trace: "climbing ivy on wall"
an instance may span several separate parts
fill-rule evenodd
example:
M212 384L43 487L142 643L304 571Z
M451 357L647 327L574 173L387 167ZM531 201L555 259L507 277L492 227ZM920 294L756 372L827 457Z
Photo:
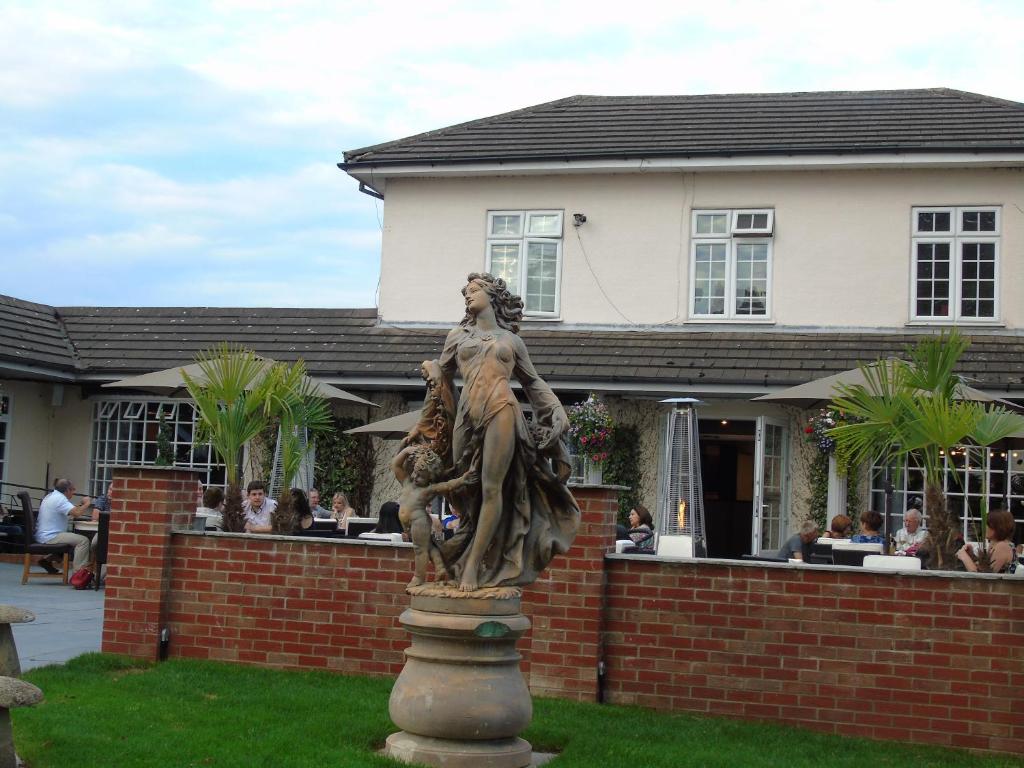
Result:
M321 495L321 504L329 509L333 493L340 491L346 494L352 507L362 516L371 516L370 504L373 492L375 467L378 449L374 445L371 436L345 434L345 430L362 425L364 421L355 417L335 418L335 431L331 434L319 437L316 442L314 481Z
M623 524L627 523L629 511L639 502L643 479L643 474L640 464L640 438L638 429L631 425L616 425L613 430L609 453L604 465L603 478L605 483L627 486L627 489L619 492L619 501L618 521Z

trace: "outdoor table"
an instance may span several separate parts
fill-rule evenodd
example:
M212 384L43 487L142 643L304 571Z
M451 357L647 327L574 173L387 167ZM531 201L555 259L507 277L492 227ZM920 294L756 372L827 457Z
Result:
M94 534L98 531L99 521L83 520L75 520L73 527L75 532L86 534L90 533Z

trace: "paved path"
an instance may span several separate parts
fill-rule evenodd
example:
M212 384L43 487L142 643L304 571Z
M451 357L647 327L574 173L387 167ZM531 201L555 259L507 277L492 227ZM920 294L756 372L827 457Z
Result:
M8 563L0 563L0 604L8 604L31 610L37 617L33 623L14 625L14 636L23 670L54 663L61 663L77 655L100 650L102 629L104 590L76 590L62 584L59 579L31 579L26 585L20 585L22 566ZM40 570L33 565L34 572Z

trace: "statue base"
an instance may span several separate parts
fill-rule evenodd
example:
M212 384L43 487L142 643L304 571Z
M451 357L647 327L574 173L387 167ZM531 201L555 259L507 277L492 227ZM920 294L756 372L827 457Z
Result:
M397 760L447 768L526 768L533 758L531 744L517 737L532 719L532 704L526 683L519 669L520 656L514 646L531 624L520 612L520 597L477 596L472 593L449 597L445 588L420 588L399 620L412 636L412 645L406 652L406 663L390 695L389 710L393 722L403 730L388 737L385 754Z

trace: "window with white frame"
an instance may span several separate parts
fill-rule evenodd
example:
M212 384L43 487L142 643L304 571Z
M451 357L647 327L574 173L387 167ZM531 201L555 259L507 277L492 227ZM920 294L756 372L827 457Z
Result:
M557 316L559 312L560 283L563 219L563 212L554 210L527 210L513 211L488 211L487 222L487 250L486 255L487 271L505 280L511 292L523 298L525 315Z
M998 317L1000 211L999 207L967 206L963 207L916 207L912 209L912 319L922 321L995 321Z
M767 209L725 209L721 210L697 210L693 212L691 264L691 284L690 317L704 319L768 319L771 312L770 299L772 244L774 211Z
M186 401L137 400L123 399L97 402L94 407L92 440L91 489L97 495L105 491L112 477L112 467L120 465L152 466L156 463L158 452L158 434L162 423L169 432L169 444L175 466L199 469L205 473L196 476L203 484L224 485L226 481L225 469L208 444L193 444L198 416L192 404Z
M959 446L943 456L944 468L942 488L949 511L959 524L969 540L981 540L985 533L981 528L981 511L986 504L989 510L1004 508L1009 510L1020 528L1024 530L1024 444L1015 439L1011 447L999 449L975 446ZM890 472L894 493L892 508L894 530L902 526L902 515L913 499L923 504L924 523L927 527L928 511L924 472L920 466L912 462ZM882 511L885 503L885 467L877 464L872 466L871 483L871 508Z

